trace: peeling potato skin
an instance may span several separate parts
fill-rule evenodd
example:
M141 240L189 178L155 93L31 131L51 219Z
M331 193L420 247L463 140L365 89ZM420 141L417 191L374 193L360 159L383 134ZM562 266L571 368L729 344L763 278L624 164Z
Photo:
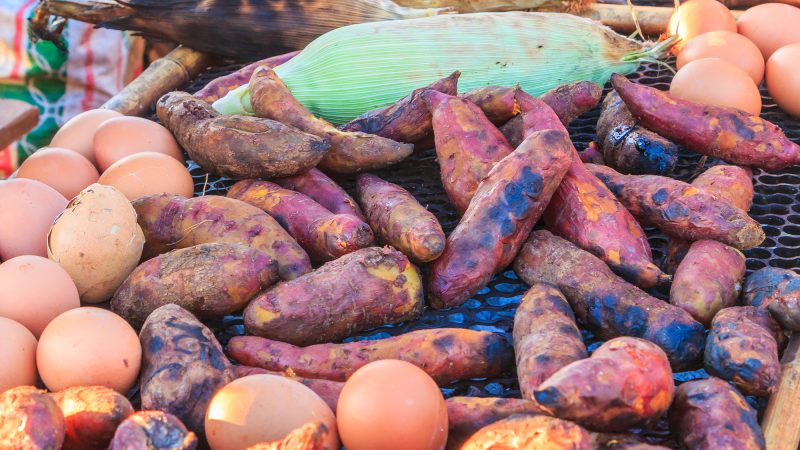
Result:
M419 270L409 262L403 254L390 247L372 247L354 252L327 263L315 271L294 280L278 284L255 297L244 311L245 329L254 335L302 346L325 343L343 339L361 331L383 325L404 322L418 318L422 313L424 303Z
M424 207L407 191L399 186L385 181L371 174L363 174L357 178L357 199L366 212L369 225L375 232L376 236L381 244L390 245L399 250L408 257L411 262L418 264L428 262L438 258L444 250L446 237L436 217Z
M72 387L59 392L50 394L64 414L66 425L66 432L62 450L103 450L107 449L120 423L136 412L126 397L111 389L101 386L90 387Z
M195 434L187 429L174 415L160 411L140 411L127 418L118 428L108 450L195 450L198 446L198 440Z
M44 391L31 386L20 386L0 393L0 448L19 450L56 450L60 449L65 438L65 420L61 410L53 399Z
M333 381L300 377L295 375L290 375L289 372L279 371L271 371L257 367L241 366L234 366L237 373L237 378L241 378L246 376L264 374L282 376L299 382L308 387L318 395L331 409L335 414L337 409L338 401L342 390L344 386L344 382Z
M744 395L767 395L776 391L779 385L781 369L776 339L769 329L763 327L759 321L772 320L768 311L750 306L728 308L719 312L712 322L706 345L704 369L711 375L727 381L732 381Z
M259 208L274 218L303 248L313 261L331 261L354 251L372 246L374 242L373 232L366 223L350 215L335 215L310 198L298 192L282 188L274 183L253 179L238 181L229 190L227 196Z
M800 277L794 271L780 268L766 267L755 272L746 280L744 288L744 300L743 304L768 309L772 315L783 328L793 331L800 331Z
M579 154L581 161L585 164L591 164L606 165L603 156L599 151L595 142L591 142L588 148L584 150Z
M273 371L284 371L290 368L297 376L343 382L358 369L370 362L383 359L400 359L420 367L442 387L454 381L478 378L489 378L500 376L513 364L514 357L512 347L504 337L490 332L454 328L420 330L389 338L340 344L321 344L303 348L280 342L252 336L235 336L230 340L225 352L229 357L240 364L262 368Z
M517 373L523 399L533 399L533 393L541 384L561 368L575 361L587 358L588 353L576 324L574 315L567 301L555 286L545 283L535 285L523 296L514 318L513 340L517 364Z
M275 178L271 180L273 182L284 188L299 192L307 196L327 209L334 214L343 214L353 216L366 223L366 219L363 213L353 198L348 195L342 188L326 175L315 168L307 172L289 177Z
M675 434L682 447L697 450L762 450L766 448L764 436L757 420L757 413L737 390L722 380L712 377L704 379L687 382L678 387L669 415L670 431Z
M330 145L326 140L272 120L241 116L222 116L207 103L184 92L172 92L161 97L157 104L157 113L159 118L196 163L207 172L236 179L262 177L288 176L310 170L323 158Z
M702 325L695 321L684 310L652 297L615 275L605 263L587 252L545 230L537 230L532 233L515 260L513 268L517 276L527 284L548 283L557 286L567 300L578 318L600 339L606 340L622 336L638 337L655 343L666 353L674 372L696 369L702 359L705 342L705 331Z
M231 243L245 245L262 251L278 261L280 278L286 280L293 279L311 271L311 263L308 255L296 241L270 216L259 209L240 201L219 196L207 196L188 199L177 195L165 193L142 197L132 202L138 217L138 222L144 233L145 239L142 262L169 251L209 243Z
M543 410L537 406L535 402L513 398L451 397L444 401L447 408L448 422L449 427L446 450L459 450L468 439L484 427L514 415L528 415L545 414Z
M589 433L581 427L573 423L544 415L517 415L494 423L483 428L476 433L462 446L460 450L509 450L526 449L549 450L591 450L591 438Z
M458 95L458 97L466 100L479 107L484 114L491 123L496 126L500 126L510 120L519 113L520 109L516 99L517 95L521 90L518 86L514 88L498 86L483 86Z
M140 333L143 355L142 369L140 375L140 387L142 408L146 410L158 410L172 414L199 436L204 436L204 419L209 403L218 390L236 379L236 371L226 357L221 346L210 330L187 311L176 305L166 305L157 309L149 316Z
M249 300L278 281L278 263L272 257L256 249L242 245L225 243L210 243L173 251L153 258L138 266L117 291L111 301L111 310L122 317L136 329L140 329L149 315L158 308L167 304L176 304L202 319L221 317L244 308Z
M300 53L300 50L268 58L248 65L228 75L222 76L215 79L210 82L202 89L193 95L210 104L223 97L233 90L243 85L248 84L255 69L260 66L266 66L270 68L274 68L285 63Z
M652 445L645 443L634 434L630 433L615 434L611 433L591 433L592 446L592 450L670 450L666 447Z
M261 443L249 447L245 450L324 450L324 441L329 433L329 431L325 425L320 422L309 422L289 433L283 440L270 443Z
M560 183L570 164L572 145L567 135L557 130L546 130L530 135L520 147L494 167L485 180L481 183L469 208L447 240L443 254L431 264L426 275L427 300L434 309L450 308L462 304L487 285L494 274L511 263L530 231L538 220Z
M720 159L732 164L757 167L769 171L776 171L800 163L800 146L791 142L777 126L757 116L734 108L706 105L679 99L657 89L632 83L622 75L611 74L611 84L620 96L635 119L644 127L696 153Z

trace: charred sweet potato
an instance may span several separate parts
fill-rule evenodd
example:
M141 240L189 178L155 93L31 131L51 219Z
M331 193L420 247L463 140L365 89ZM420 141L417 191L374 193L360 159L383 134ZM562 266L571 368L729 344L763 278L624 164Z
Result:
M649 444L646 443L632 433L623 433L619 434L611 433L591 433L592 445L592 450L668 450L668 448Z
M736 389L720 379L712 377L686 382L678 387L669 415L670 428L683 448L698 450L762 450L766 448L764 436L757 420L757 413Z
M268 58L248 65L230 74L215 78L193 96L211 104L219 99L224 97L229 92L243 85L248 84L255 69L260 66L266 66L270 68L274 68L288 61L301 52L299 50L293 52Z
M549 283L558 287L570 304L577 317L599 338L605 340L627 335L644 339L656 344L667 354L673 370L677 372L693 368L700 362L703 352L705 337L705 331L702 325L695 321L684 310L652 297L616 276L605 263L587 252L545 230L531 232L530 237L523 247L514 263L514 271L526 284Z
M542 383L561 368L575 361L589 357L588 353L576 324L574 316L569 304L558 289L551 284L541 283L533 286L523 297L515 313L513 335L519 383L523 399L531 399L533 392Z
M367 224L352 215L335 215L310 198L298 192L282 188L278 185L270 182L253 179L239 181L229 189L227 197L245 202L262 210L274 218L303 248L313 261L331 261L351 252L374 245L373 232Z
M446 238L441 226L435 216L424 207L406 190L394 184L385 181L371 174L363 174L358 177L356 198L366 212L369 225L375 232L376 236L381 244L393 246L407 256L413 263L423 263L431 261L439 257L443 251Z
M305 378L294 375L290 369L282 372L268 370L256 367L244 366L235 366L237 374L237 378L253 375L265 374L272 375L283 376L299 382L308 387L318 395L331 409L335 415L337 408L339 397L344 386L344 382L333 381L318 379Z
M605 162L603 156L598 149L595 142L591 142L588 148L584 150L579 154L581 161L585 164L592 164L605 165Z
M330 143L330 148L317 166L321 171L346 175L383 168L401 161L412 153L414 146L410 144L404 144L385 138L364 133L339 131L331 124L316 117L293 96L287 87L269 67L259 67L254 72L250 82L251 103L256 116L275 120L324 139Z
M244 311L245 328L252 334L301 346L330 342L340 340L360 331L388 324L393 324L415 319L421 316L424 304L419 270L409 262L404 255L390 247L380 248L374 247L356 251L324 265L315 271L296 279L279 284L255 297Z
M496 126L500 126L510 120L520 112L520 108L517 99L517 93L522 91L519 87L484 86L462 93L457 96L464 99L479 107L490 122Z
M285 343L252 336L235 336L229 341L226 352L229 357L240 364L259 367L274 371L283 371L290 369L297 375L302 377L345 382L354 371L372 361L383 359L401 359L419 367L428 373L441 387L454 381L477 378L491 378L501 375L511 366L514 357L512 347L504 337L490 332L455 329L420 330L385 339L360 341L343 344L323 344L302 348Z
M573 423L555 418L542 415L522 415L511 417L494 423L483 428L476 433L462 446L460 450L484 450L488 449L497 450L528 449L559 450L591 450L591 441L590 434L583 428Z
M222 116L207 103L184 92L171 92L161 97L157 104L157 113L160 120L173 134L178 142L195 162L207 172L236 179L243 178L287 176L308 171L320 162L331 144L327 140L272 120L241 116Z
M282 440L270 443L263 443L250 446L245 450L324 450L324 442L329 432L328 428L320 422L310 422L294 430Z
M429 268L426 277L427 298L432 307L439 309L452 307L462 304L487 285L494 274L511 263L530 231L538 220L567 171L574 150L567 135L558 130L545 130L531 135L512 153L495 166L479 187L468 209L455 229L447 239L444 252Z
M270 216L259 209L240 201L218 196L197 197L189 199L176 195L165 193L142 197L132 202L138 217L138 223L144 232L145 242L142 258L143 262L165 252L208 243L231 243L245 245L260 250L279 262L278 274L283 279L294 279L312 270L309 257L299 244Z
M284 188L299 192L307 196L324 207L334 214L343 214L353 216L366 223L364 215L353 198L348 195L343 189L332 180L316 168L305 173L283 178L276 178L271 181Z
M743 304L760 308L766 308L783 328L793 331L800 331L800 277L794 271L790 270L771 267L767 267L754 272L746 281L744 287L744 299Z
M90 387L71 387L59 392L50 394L53 398L64 415L66 426L65 438L63 443L62 450L103 450L107 449L119 424L135 412L133 407L126 397L109 388L102 386L92 386Z
M60 449L65 438L65 420L62 412L55 401L44 391L31 386L20 386L0 393L0 447L5 449L24 450L56 450Z
M198 446L198 440L195 434L187 429L174 415L160 411L140 411L130 416L118 427L108 450L195 450Z
M446 450L459 450L468 439L481 429L491 424L515 415L528 415L545 414L533 401L511 398L450 397L445 402L447 409L449 427Z

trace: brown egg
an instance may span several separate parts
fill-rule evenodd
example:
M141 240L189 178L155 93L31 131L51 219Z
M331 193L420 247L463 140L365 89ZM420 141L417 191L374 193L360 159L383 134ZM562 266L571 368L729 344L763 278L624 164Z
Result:
M794 43L781 48L772 54L767 64L767 70L766 74L768 91L779 107L791 115L800 118L800 43Z
M760 51L753 42L738 33L726 31L713 31L698 36L686 43L677 58L677 66L679 70L688 63L695 60L709 57L722 59L738 67L744 71L753 79L754 83L758 86L764 78L765 65Z
M676 52L680 51L685 44L701 34L713 31L724 31L737 32L736 22L729 9L717 0L690 0L680 5L679 13L673 13L668 24L668 35L678 34L682 40L672 48Z
M330 432L323 446L328 450L339 450L341 447L336 429L336 419L332 411L322 399L308 387L296 381L284 377L271 375L254 375L235 380L224 387L215 395L208 407L205 422L205 430L211 450L244 450L257 443L277 441L283 439L293 430L311 421L319 421L326 425Z
M775 51L789 44L800 42L800 8L786 4L774 3L766 3L749 8L740 17L737 23L739 33L750 39L760 50L766 62Z
M33 179L41 182L51 187L68 199L75 197L80 191L97 181L99 177L98 171L90 161L77 152L61 148L45 148L37 151L25 160L18 170L17 178Z
M37 340L27 328L15 321L4 317L0 317L0 393L19 386L36 385L38 374L36 364L36 356Z
M143 196L161 193L169 193L176 194L189 198L193 197L194 187L192 178L186 167L175 159L162 153L146 152L128 156L118 161L108 168L98 180L98 184L112 186L118 189L131 201Z
M98 109L84 112L72 118L62 126L53 138L50 144L51 147L65 148L77 152L89 160L92 164L97 165L93 145L93 139L95 132L100 125L107 120L124 116L118 112L105 109Z
M5 317L20 323L29 329L38 340L47 325L56 317L66 311L80 307L78 292L68 273L57 264L45 258L31 255L27 255L10 259L0 265L0 317Z
M135 385L139 373L142 352L140 342L135 331L124 319L110 311L91 307L82 307L65 312L54 319L42 333L37 350L37 364L42 380L49 390L56 392L74 386L105 386L123 394Z
M674 77L670 87L670 94L685 100L719 106L726 106L740 109L747 112L758 115L761 110L761 98L758 89L749 75L739 68L728 62L718 58L704 58L687 63Z
M93 145L99 168L103 172L116 162L127 156L137 153L148 152L154 152L166 154L178 160L182 165L185 161L182 149L169 131L165 127L146 119L135 117L121 117L106 121L98 128L94 136Z
M63 211L67 204L67 199L52 188L38 181L27 179L14 179L0 183L0 260L6 261L17 256L26 255L34 255L47 257L46 240L47 233L56 217Z
M348 450L438 450L445 448L448 432L448 421L445 403L441 392L433 379L421 369L409 363L398 360L381 360L363 366L348 379L340 395L337 407L337 423L342 442Z

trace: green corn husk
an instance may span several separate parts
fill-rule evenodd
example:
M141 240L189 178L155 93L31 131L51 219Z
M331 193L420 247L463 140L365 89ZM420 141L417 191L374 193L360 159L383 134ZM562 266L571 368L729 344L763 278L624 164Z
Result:
M507 12L442 16L403 21L360 24L334 30L316 39L297 56L274 70L297 99L313 113L337 125L347 122L367 111L393 103L417 88L425 86L456 71L461 71L459 90L463 92L486 85L519 86L531 95L538 96L559 85L580 80L591 80L603 85L613 73L628 74L634 72L641 61L652 61L662 56L672 43L667 41L654 45L625 38L599 23L568 14ZM243 86L214 103L214 108L224 114L252 114L248 86Z

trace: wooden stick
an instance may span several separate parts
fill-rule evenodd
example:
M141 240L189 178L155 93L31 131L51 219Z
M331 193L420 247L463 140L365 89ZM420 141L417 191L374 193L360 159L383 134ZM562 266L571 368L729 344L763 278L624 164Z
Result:
M4 149L14 141L21 138L27 133L35 128L38 124L40 112L38 107L22 101L13 99L0 99L0 149Z
M782 374L778 390L770 396L761 426L765 436L767 450L796 450L800 441L800 332L794 332L791 337L782 359L781 364Z

